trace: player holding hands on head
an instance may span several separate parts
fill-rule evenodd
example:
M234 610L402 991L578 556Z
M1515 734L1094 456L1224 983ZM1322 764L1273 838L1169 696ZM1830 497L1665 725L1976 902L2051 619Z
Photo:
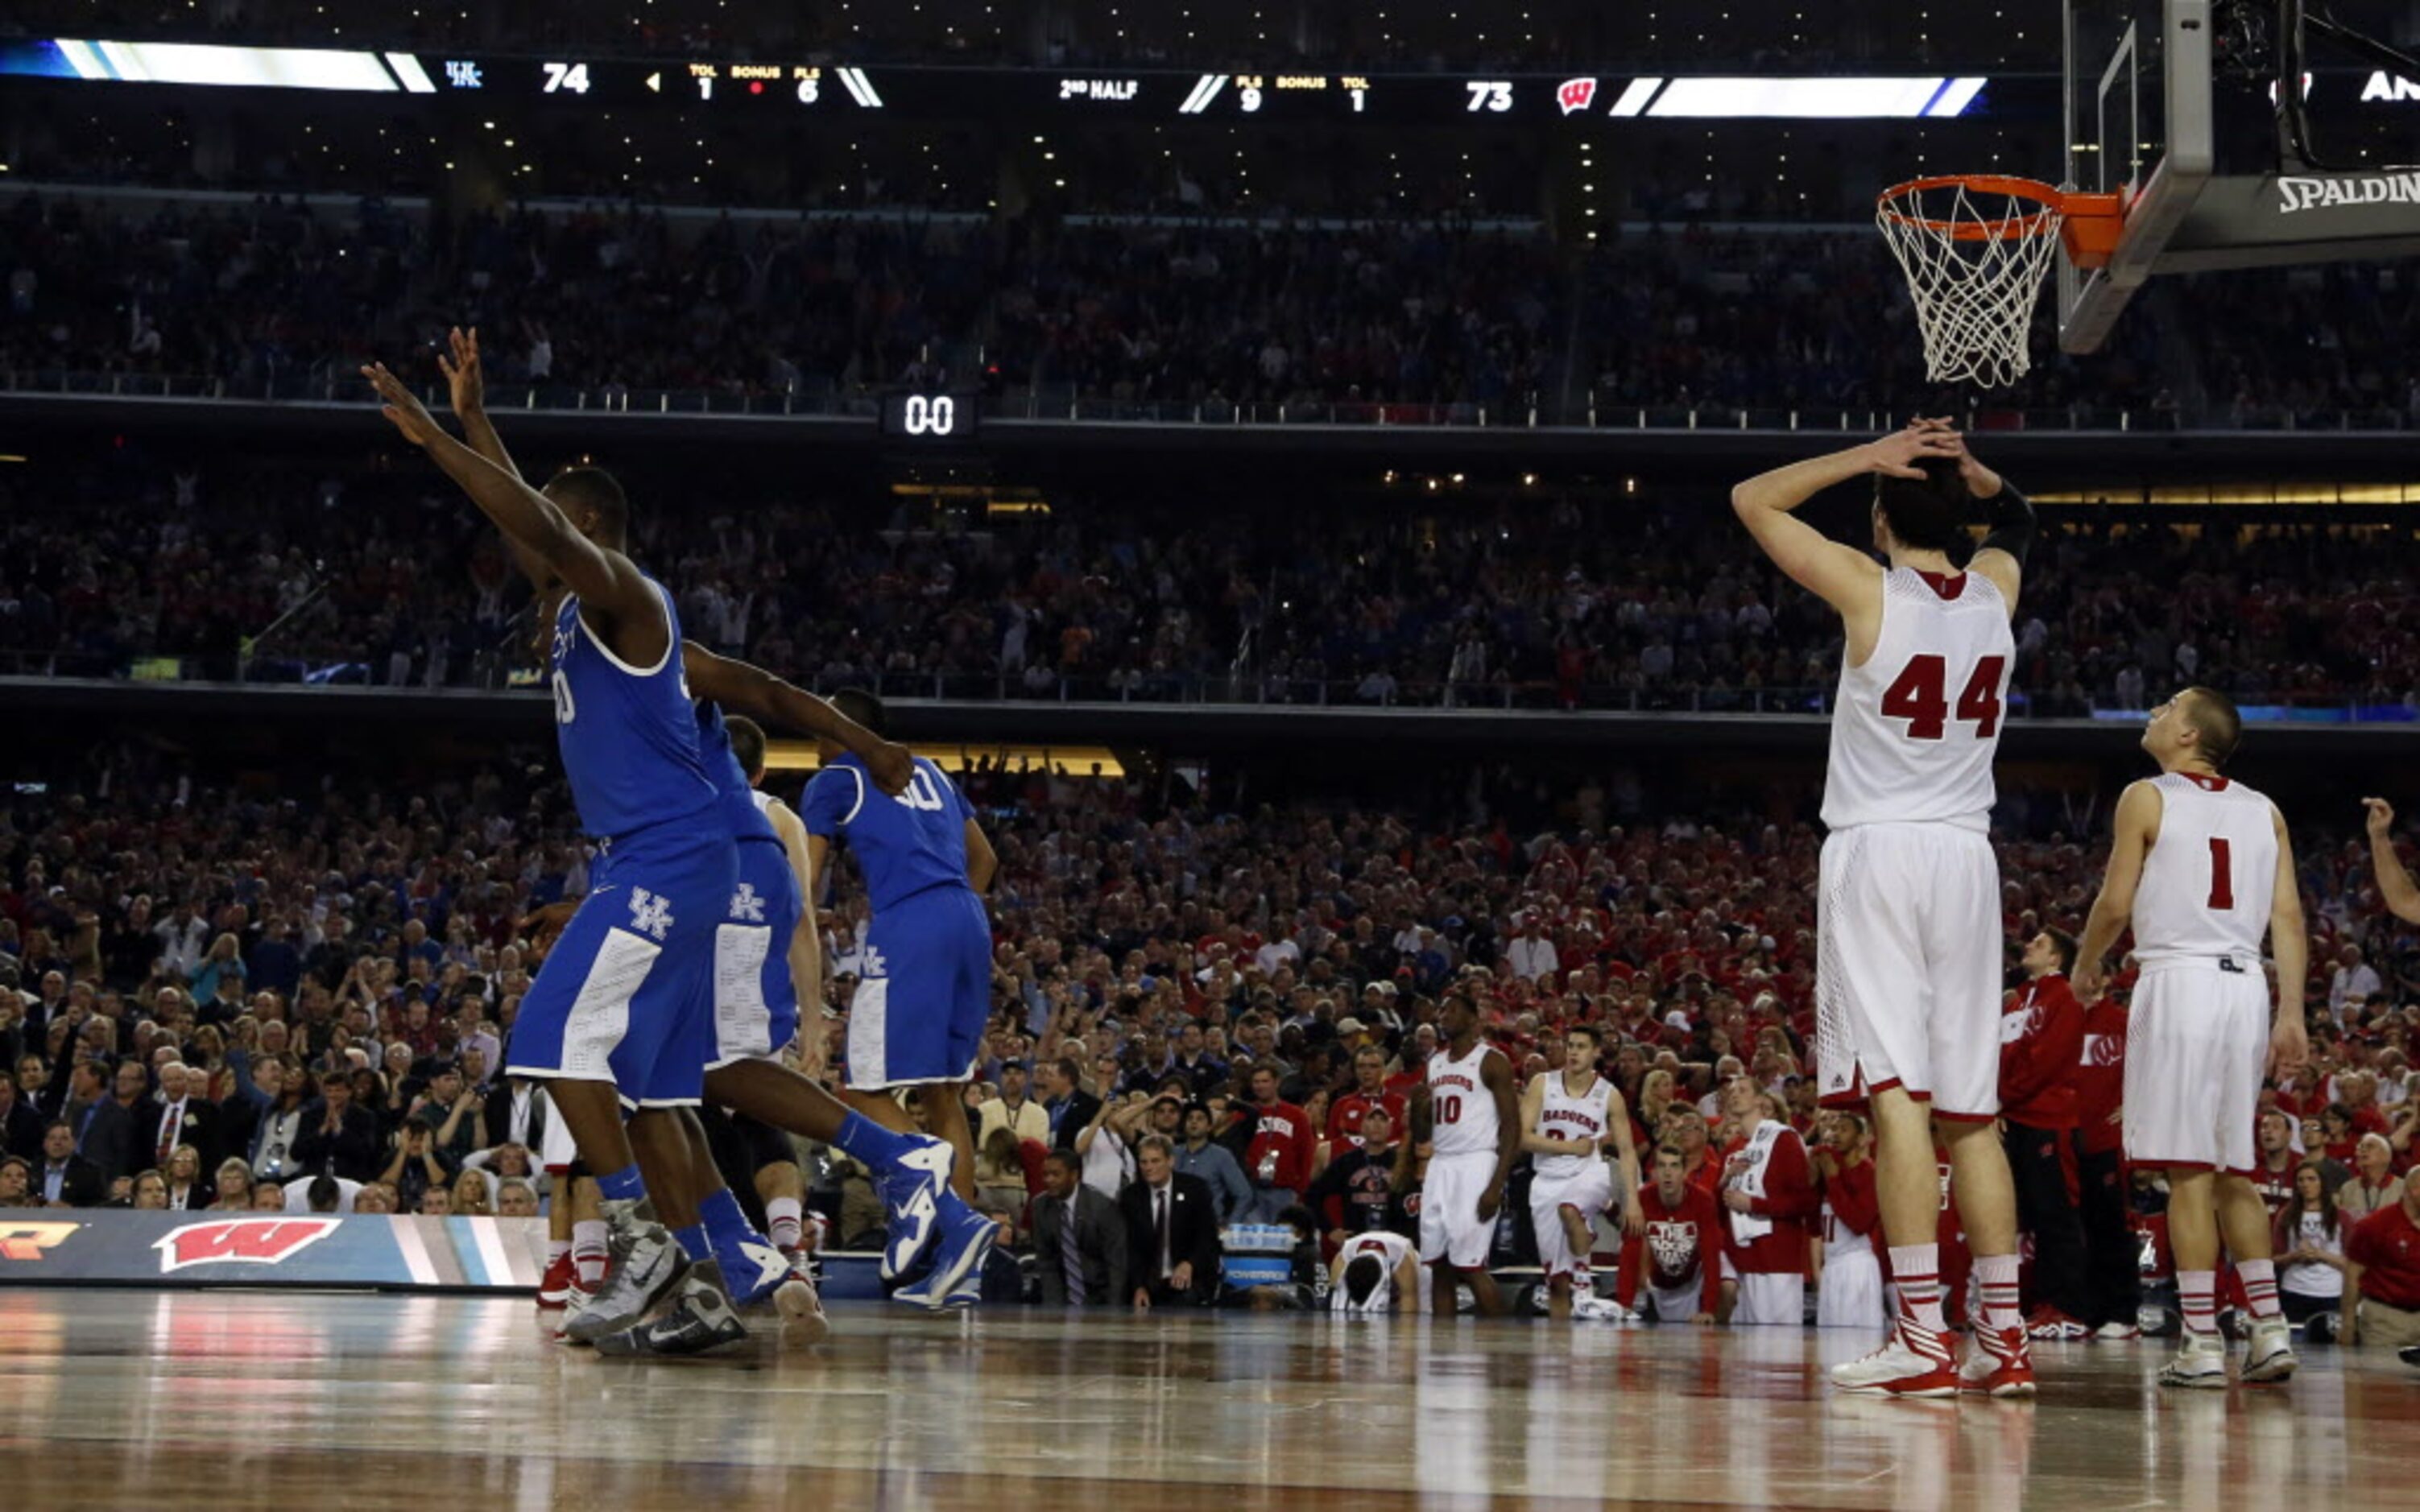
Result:
M2285 820L2271 800L2220 774L2240 741L2241 722L2232 702L2210 687L2190 687L2154 710L2140 742L2163 774L2130 785L2118 804L2111 857L2079 950L2073 991L2087 1005L2102 995L2105 960L2131 921L2140 975L2131 998L2122 1114L2125 1158L2134 1165L2165 1166L2171 1192L2167 1217L2184 1320L2183 1349L2159 1375L2164 1385L2223 1388L2226 1383L2226 1346L2215 1320L2215 1276L2222 1236L2241 1275L2254 1323L2244 1381L2282 1381L2297 1367L2276 1291L2269 1212L2251 1179L2263 1074L2292 1075L2308 1057L2304 1000L2308 942ZM2264 933L2274 955L2278 995L2273 1026L2260 952Z
M1828 762L1818 919L1817 1052L1821 1098L1836 1107L1869 1101L1877 1139L1877 1182L1900 1311L1885 1347L1832 1373L1841 1388L1896 1396L2030 1395L2035 1385L2019 1302L2015 1204L2009 1170L1996 1130L2002 935L1998 868L1988 836L1994 757L2014 646L2009 627L2036 524L2030 503L1973 455L1947 421L1919 419L1892 436L1761 474L1733 489L1733 510L1775 564L1841 614L1845 642ZM1936 1124L1955 1167L1954 1188L1984 1289L1985 1322L1963 1371L1953 1368L1939 1286ZM1831 540L1794 514L1820 490L1874 474L1870 551ZM1979 511L1990 532L1960 569L1970 517Z

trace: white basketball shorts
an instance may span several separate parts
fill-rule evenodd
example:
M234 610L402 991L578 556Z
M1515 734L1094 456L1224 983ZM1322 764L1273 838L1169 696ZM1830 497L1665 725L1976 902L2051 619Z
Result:
M1948 824L1867 824L1836 831L1824 841L1820 866L1816 1043L1820 1095L1826 1103L1851 1105L1891 1087L1901 1087L1942 1117L1979 1121L1996 1117L2004 949L1997 864L1987 834Z
M1591 1159L1575 1174L1559 1178L1537 1177L1530 1186L1530 1211L1542 1265L1549 1277L1572 1273L1588 1256L1573 1252L1561 1216L1562 1208L1574 1208L1592 1226L1595 1217L1613 1202L1613 1183L1608 1165L1601 1159Z
M2270 993L2258 962L2227 971L2214 960L2147 965L2136 983L2129 1012L2123 1089L2123 1139L2127 1160L2141 1165L2204 1167L2247 1175L2254 1169L2256 1129L2270 1032Z
M1422 1187L1419 1224L1420 1257L1424 1263L1442 1262L1457 1270L1477 1270L1487 1265L1496 1224L1478 1215L1479 1202L1495 1173L1497 1156L1492 1150L1432 1158Z

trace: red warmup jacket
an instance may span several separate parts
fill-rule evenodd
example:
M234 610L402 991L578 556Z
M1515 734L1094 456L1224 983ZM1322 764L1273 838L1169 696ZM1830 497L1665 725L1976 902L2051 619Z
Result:
M2117 1152L2122 1146L2122 1127L2115 1119L2121 1110L2127 1028L2127 1009L2105 997L2084 1011L2081 1046L2074 1074L2076 1114L2084 1151L2096 1154Z
M1752 1199L1748 1215L1772 1222L1768 1234L1744 1243L1732 1241L1726 1207L1725 1247L1736 1270L1743 1273L1806 1274L1811 1228L1820 1212L1821 1202L1804 1144L1794 1133L1786 1131L1776 1139L1764 1167L1764 1196Z
M1625 1237L1620 1255L1616 1298L1624 1308L1635 1307L1642 1284L1671 1290L1689 1284L1694 1274L1700 1288L1700 1310L1711 1314L1717 1310L1721 1270L1714 1257L1720 1253L1721 1234L1727 1227L1721 1207L1706 1190L1695 1184L1685 1186L1682 1203L1668 1209L1654 1181L1643 1184L1639 1194L1645 1216L1645 1237Z
M1842 1166L1823 1187L1823 1199L1830 1208L1827 1231L1823 1237L1827 1243L1854 1235L1872 1236L1877 1242L1877 1251L1884 1247L1881 1242L1876 1166L1869 1158L1854 1166Z
M1277 1151L1275 1175L1270 1184L1299 1194L1310 1184L1317 1135L1302 1108L1282 1101L1264 1106L1246 1104L1245 1116L1256 1119L1256 1128L1244 1163L1247 1179L1258 1185L1264 1152L1273 1149Z
M2075 1082L2085 1037L2085 1014L2063 974L2052 973L2026 984L2002 1016L1999 1090L2002 1116L2010 1123L2041 1130L2063 1130L2076 1127L2079 1103Z

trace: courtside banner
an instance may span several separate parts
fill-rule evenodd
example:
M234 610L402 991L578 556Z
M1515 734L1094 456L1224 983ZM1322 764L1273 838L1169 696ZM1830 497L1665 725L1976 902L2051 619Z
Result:
M39 1209L0 1211L0 1286L118 1285L164 1287L336 1288L454 1291L535 1291L541 1267L532 1248L546 1240L542 1220L520 1218Z

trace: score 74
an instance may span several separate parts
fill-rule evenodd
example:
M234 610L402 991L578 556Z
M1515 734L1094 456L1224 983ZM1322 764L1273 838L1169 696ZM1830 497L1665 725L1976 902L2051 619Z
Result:
M1465 86L1469 95L1466 111L1476 113L1483 110L1495 113L1509 112L1512 102L1512 85L1508 81L1466 81Z

